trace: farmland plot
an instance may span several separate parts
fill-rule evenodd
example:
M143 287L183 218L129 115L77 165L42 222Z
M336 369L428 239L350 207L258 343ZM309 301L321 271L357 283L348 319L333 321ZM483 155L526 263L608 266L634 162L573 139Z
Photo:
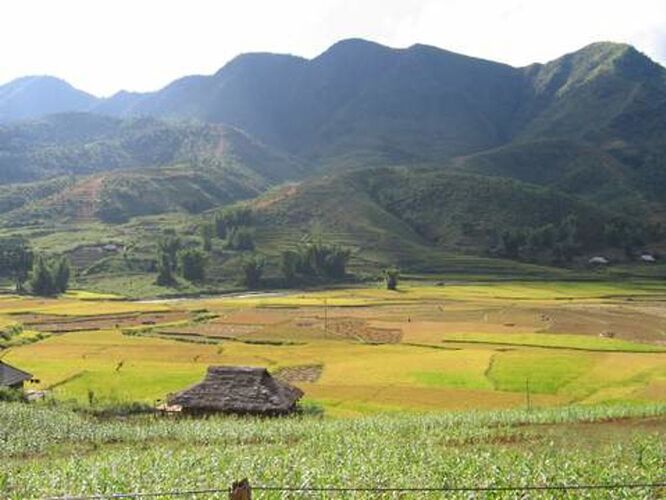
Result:
M87 300L73 296L56 300L9 297L0 300L0 321L22 321L32 330L58 333L33 344L16 347L2 353L6 360L35 374L39 381L33 388L48 389L57 399L74 399L86 403L92 393L97 404L138 400L151 404L201 379L210 364L263 366L288 376L305 391L307 401L322 405L329 415L349 416L381 412L510 408L526 406L555 406L579 403L666 402L666 317L659 312L666 303L666 290L661 283L520 283L431 286L403 286L399 292L368 288L143 303L105 299ZM300 367L317 367L315 376L309 368L300 373Z

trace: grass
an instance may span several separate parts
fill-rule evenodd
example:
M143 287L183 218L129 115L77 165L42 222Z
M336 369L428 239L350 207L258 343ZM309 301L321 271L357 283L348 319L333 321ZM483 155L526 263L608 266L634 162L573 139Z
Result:
M559 352L555 353L545 352L504 352L496 354L488 371L488 378L493 381L495 388L500 391L519 392L531 391L535 393L556 394L563 387L581 376L590 369L593 363L593 357L573 353Z

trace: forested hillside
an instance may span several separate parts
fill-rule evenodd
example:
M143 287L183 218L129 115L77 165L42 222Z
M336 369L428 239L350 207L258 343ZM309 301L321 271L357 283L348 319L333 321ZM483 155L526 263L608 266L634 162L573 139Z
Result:
M198 233L208 253L207 266L224 276L230 260L250 257L258 269L267 254L269 272L275 272L280 253L317 239L341 245L355 269L397 266L417 272L469 271L470 266L506 273L512 260L521 272L542 272L531 265L581 268L594 255L607 255L612 262L638 263L644 254L658 261L665 248L666 198L666 70L627 44L596 43L550 62L517 68L421 45L398 50L359 39L341 41L313 59L266 53L242 54L212 75L186 76L151 94L121 92L109 99L94 98L50 77L30 77L0 87L0 224L8 236L33 238L40 245L75 253L78 242L66 242L59 236L85 227L87 241L102 242L111 238L137 249L137 263L113 261L119 273L156 270L155 250L161 231L186 231L189 246L196 245ZM219 208L243 201L252 210L254 223L211 244L211 224ZM109 273L109 267L91 267L96 272Z

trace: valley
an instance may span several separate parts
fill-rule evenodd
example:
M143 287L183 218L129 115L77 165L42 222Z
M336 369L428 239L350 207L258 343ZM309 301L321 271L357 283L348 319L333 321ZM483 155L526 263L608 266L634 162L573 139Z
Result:
M660 402L666 397L666 317L663 313L666 290L661 282L612 283L532 282L407 285L394 292L373 288L344 288L318 292L292 292L285 294L256 294L171 301L131 302L83 294L57 299L38 300L7 297L0 299L0 315L5 323L18 322L26 332L39 332L47 337L38 342L15 346L2 353L2 359L34 373L39 383L31 389L48 390L57 400L89 404L90 396L100 406L141 401L150 405L199 380L208 365L241 364L265 366L305 390L306 402L321 406L327 415L345 417L388 412L411 412L558 406L574 404Z
M546 62L514 66L420 44L397 48L355 38L342 40L310 58L266 52L242 53L211 74L185 75L157 90L96 97L50 75L20 77L0 87L0 498L230 497L230 484L248 476L257 498L411 498L415 495L506 498L661 498L665 495L666 390L666 69L628 43L595 42ZM181 45L194 38L179 29L168 34ZM121 23L130 31L138 3ZM158 70L152 53L140 65Z

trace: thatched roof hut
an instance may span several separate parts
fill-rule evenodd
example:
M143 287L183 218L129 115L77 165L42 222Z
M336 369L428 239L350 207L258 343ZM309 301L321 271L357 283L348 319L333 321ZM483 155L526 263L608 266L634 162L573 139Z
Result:
M301 390L286 383L273 378L265 368L225 366L210 366L203 382L167 398L168 406L180 406L184 413L204 414L209 413L221 413L263 415L283 415L293 412L296 408L296 403L304 395Z
M0 387L9 387L15 389L22 389L24 382L28 381L32 379L32 375L28 373L0 361Z

